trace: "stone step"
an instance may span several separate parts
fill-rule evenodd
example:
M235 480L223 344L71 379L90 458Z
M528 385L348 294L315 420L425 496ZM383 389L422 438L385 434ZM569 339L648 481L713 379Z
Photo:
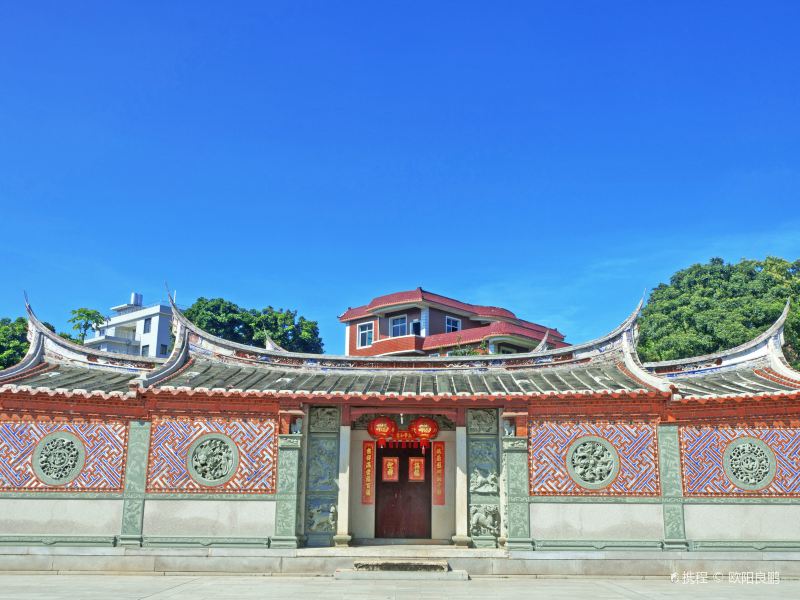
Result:
M469 580L466 570L451 570L448 560L389 558L377 558L375 559L358 559L353 561L354 569L337 569L334 573L335 579L350 580L431 580L440 579Z
M354 570L374 572L379 571L429 572L446 572L450 570L448 560L420 559L390 558L377 558L375 559L360 559L354 561Z

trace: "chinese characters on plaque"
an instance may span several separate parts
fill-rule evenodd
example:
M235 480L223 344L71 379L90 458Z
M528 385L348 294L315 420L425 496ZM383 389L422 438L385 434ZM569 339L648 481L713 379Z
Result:
M382 481L387 482L399 482L399 457L383 457L382 464Z
M409 469L408 480L411 482L425 482L425 457L409 457Z
M433 505L445 505L445 442L432 442L432 487Z
M374 502L375 478L374 472L375 468L375 442L369 441L364 441L362 449L362 504L371 504Z

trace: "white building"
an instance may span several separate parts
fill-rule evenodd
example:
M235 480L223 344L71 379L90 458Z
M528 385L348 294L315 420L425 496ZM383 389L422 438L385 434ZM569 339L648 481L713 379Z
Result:
M170 324L172 312L169 305L159 304L144 307L142 294L133 292L129 303L110 308L115 314L107 319L105 323L95 330L95 337L85 339L85 345L100 350L111 352L152 357L164 357L168 354L170 343Z

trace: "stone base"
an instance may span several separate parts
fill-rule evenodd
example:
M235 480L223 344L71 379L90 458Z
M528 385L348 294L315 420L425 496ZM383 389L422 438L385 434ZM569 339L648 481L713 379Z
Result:
M468 536L464 536L454 535L452 539L453 544L458 547L468 548L471 544L472 538Z
M294 549L298 548L298 538L295 536L273 536L270 540L270 547L278 549Z
M497 539L493 536L472 536L472 541L475 548L497 548Z
M126 546L141 547L143 544L143 539L141 535L121 535L117 536L116 543L117 546Z
M505 548L509 550L527 550L529 551L534 549L532 541L530 538L508 538L506 541Z
M352 536L344 534L338 534L332 537L333 541L335 547L348 547L352 539Z
M666 550L685 551L689 550L689 543L685 540L667 540L665 539L662 544L663 549Z

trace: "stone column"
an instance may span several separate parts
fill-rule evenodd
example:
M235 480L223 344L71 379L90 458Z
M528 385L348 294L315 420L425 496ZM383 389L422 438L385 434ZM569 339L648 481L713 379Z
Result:
M116 543L121 546L141 546L143 541L143 518L145 503L145 494L150 438L151 423L147 421L131 421L129 425L126 467L123 498L123 510L121 532Z
M468 510L468 489L467 466L467 435L465 426L460 425L456 427L456 457L455 500L456 535L452 538L455 545L460 546L468 546L471 541L468 531L468 523L469 519Z
M338 497L337 504L338 508L337 517L336 535L332 538L335 546L348 546L351 539L349 532L349 511L350 469L350 447L351 427L348 425L341 425L339 433L339 464Z
M331 545L336 534L339 508L338 501L340 476L339 471L339 443L341 419L339 407L314 406L309 408L309 422L306 458L305 505L303 516L306 546L326 547Z
M658 430L659 460L660 479L662 490L662 504L664 527L664 535L663 546L664 550L688 550L689 545L686 539L685 532L681 469L678 426L673 425L659 425Z
M528 499L529 493L528 441L526 437L515 437L509 436L502 438L502 448L504 455L506 490L505 498L507 505L507 529L508 535L506 546L512 550L533 550L530 532L530 507Z
M298 548L297 522L298 485L299 479L299 457L302 440L302 434L283 434L279 436L278 451L278 486L276 498L277 505L276 509L275 532L270 541L270 547L275 548Z
M480 548L496 548L500 533L501 518L500 511L500 477L499 424L498 411L494 409L469 409L467 413L467 463L469 507L469 534L475 547Z

